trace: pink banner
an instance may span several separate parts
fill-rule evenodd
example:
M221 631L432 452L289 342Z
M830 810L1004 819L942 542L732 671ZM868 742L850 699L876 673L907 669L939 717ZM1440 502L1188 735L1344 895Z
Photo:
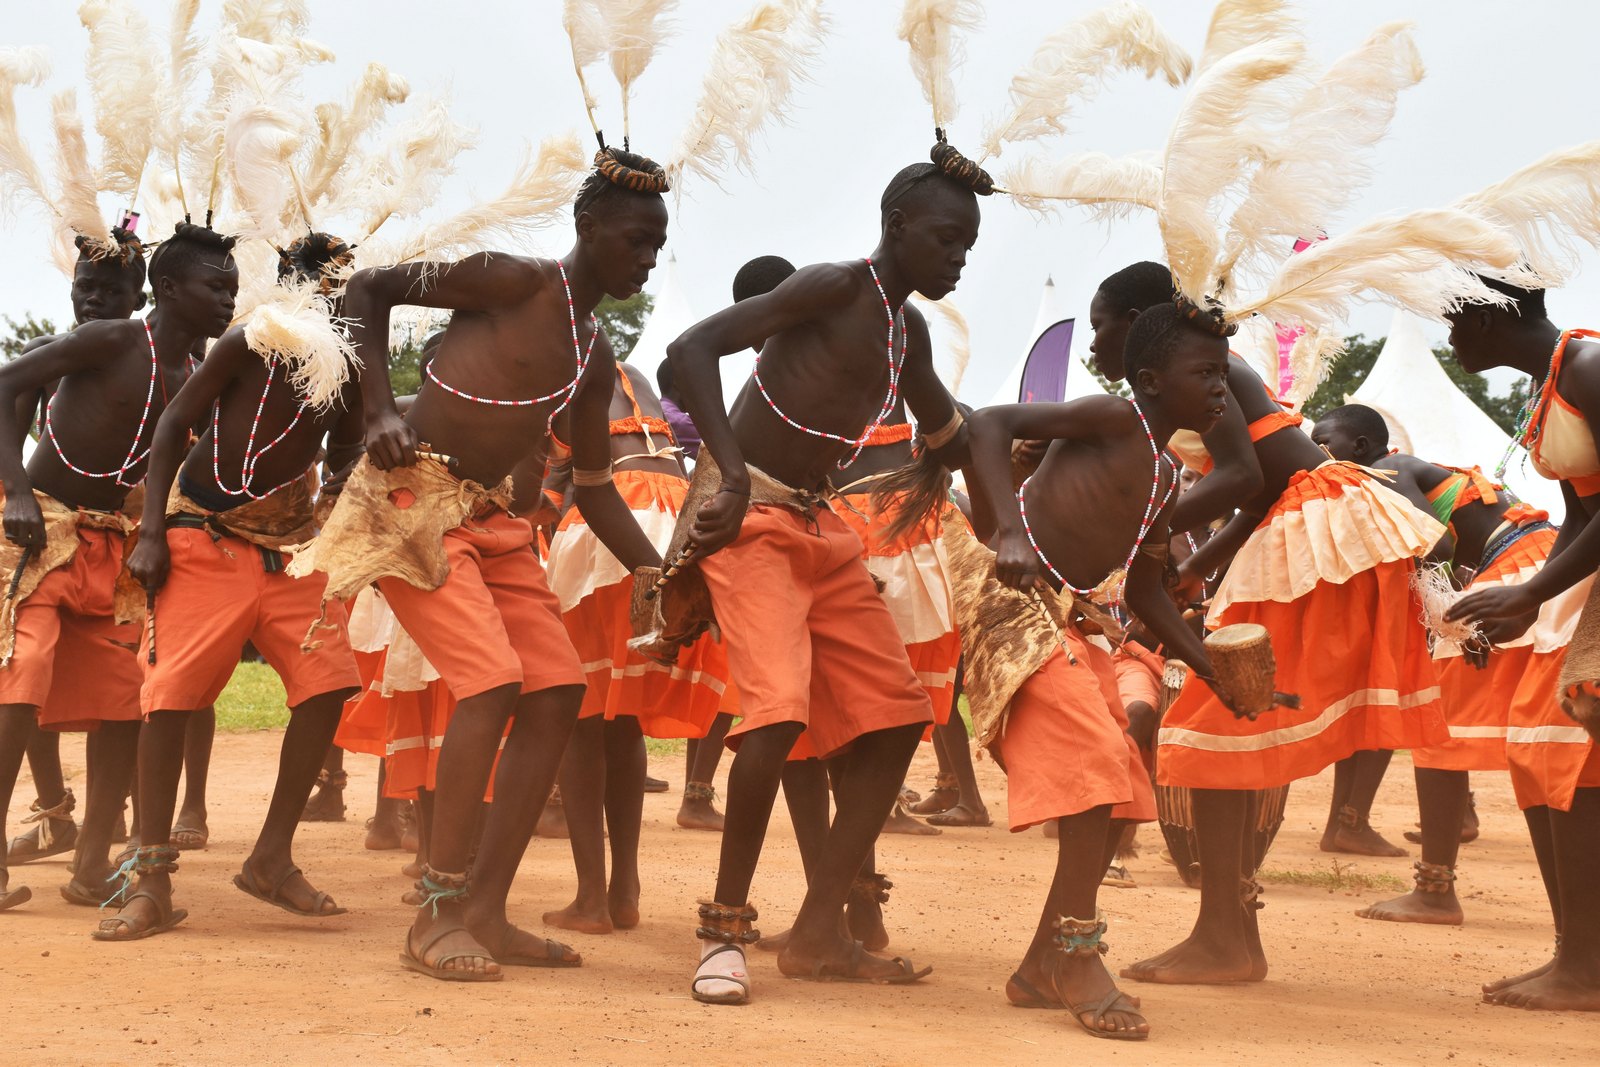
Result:
M1278 395L1282 397L1288 394L1293 385L1293 375L1290 363L1290 355L1295 342L1305 331L1300 327L1280 325L1276 325L1276 334L1278 361ZM1303 251L1314 243L1326 240L1328 235L1322 234L1313 240L1297 239L1293 247L1293 252L1298 253Z

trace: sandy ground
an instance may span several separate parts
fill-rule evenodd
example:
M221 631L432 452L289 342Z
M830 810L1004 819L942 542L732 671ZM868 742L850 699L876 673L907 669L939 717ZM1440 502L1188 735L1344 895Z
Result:
M1259 987L1139 987L1154 1036L1145 1046L1095 1042L1058 1013L1011 1009L1001 993L1037 916L1054 858L1053 842L996 828L882 840L880 866L897 884L887 911L896 950L936 966L926 983L907 988L818 985L782 979L768 954L752 953L756 1001L746 1008L703 1007L688 996L694 900L709 889L719 836L675 827L676 793L646 797L643 922L638 930L601 937L562 935L585 954L579 971L512 971L498 986L451 986L403 971L395 960L410 910L400 904L402 854L364 852L361 820L375 784L375 760L351 758L351 821L302 827L297 861L351 913L322 922L300 921L249 899L229 884L265 808L279 734L219 736L211 802L212 847L183 861L178 900L192 915L176 932L133 945L102 945L88 939L96 915L56 896L66 868L57 859L13 869L13 884L31 884L36 899L0 919L6 1063L141 1064L640 1062L931 1064L974 1062L1059 1063L1069 1056L1121 1064L1282 1064L1297 1055L1325 1064L1593 1064L1600 1044L1600 1018L1528 1013L1481 1004L1478 983L1543 962L1551 944L1548 913L1505 775L1479 775L1475 785L1485 833L1461 861L1468 926L1451 928L1379 924L1354 918L1353 909L1377 894L1272 885L1262 921L1273 974ZM1132 864L1139 888L1102 891L1114 969L1166 947L1187 932L1198 899L1157 856L1159 832L1143 831L1144 854ZM536 930L541 911L568 902L573 882L566 842L535 839L512 899L512 914ZM1330 786L1328 776L1298 785L1269 868L1327 871L1331 858L1315 849ZM755 889L766 929L783 929L803 893L800 870L781 805ZM1415 820L1408 762L1400 756L1380 796L1374 822L1395 837ZM997 822L1004 811L1003 777L985 761L980 776ZM1410 860L1352 860L1354 871L1408 877ZM81 742L72 738L63 750L81 795ZM25 772L9 817L10 833L32 793ZM923 745L911 782L932 781L932 751ZM653 771L681 786L681 765L656 761Z

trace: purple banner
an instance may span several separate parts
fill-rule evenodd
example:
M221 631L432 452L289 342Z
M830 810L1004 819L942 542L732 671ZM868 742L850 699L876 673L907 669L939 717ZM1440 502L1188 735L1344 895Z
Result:
M1075 320L1070 318L1059 321L1047 328L1034 343L1025 362L1018 397L1019 402L1061 402L1065 397L1067 374L1071 365L1070 354ZM1080 366L1078 372L1084 374L1089 372Z

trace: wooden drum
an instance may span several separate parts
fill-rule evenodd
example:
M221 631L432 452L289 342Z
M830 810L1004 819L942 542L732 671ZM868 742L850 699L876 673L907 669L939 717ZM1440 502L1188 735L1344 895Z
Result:
M1276 665L1267 628L1255 623L1242 623L1222 627L1206 637L1204 643L1212 661L1217 680L1232 696L1235 702L1235 714L1252 719L1278 705L1298 706L1298 699L1274 691Z

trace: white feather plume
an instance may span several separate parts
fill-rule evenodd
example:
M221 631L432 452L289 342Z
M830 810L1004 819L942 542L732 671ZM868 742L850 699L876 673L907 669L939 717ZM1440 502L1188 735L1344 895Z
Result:
M1155 210L1160 197L1163 173L1155 160L1136 155L1116 158L1097 152L1087 152L1052 161L1031 157L1009 167L1001 174L999 183L1019 206L1038 213L1050 213L1069 203L1086 208L1091 218L1102 221L1127 217L1142 209Z
M1518 277L1521 251L1512 234L1461 211L1447 208L1417 211L1400 217L1379 217L1285 259L1260 296L1228 307L1228 318L1238 321L1252 314L1266 315L1271 321L1335 333L1357 303L1382 302L1437 321L1464 302L1504 304L1509 299L1485 286L1473 272L1485 270Z
M312 283L297 285L279 284L251 311L245 325L245 339L252 351L263 357L285 361L289 378L301 401L319 413L333 406L350 377L351 369L361 365L340 320L333 318L331 306Z
M153 157L146 167L175 175L181 163L182 144L190 105L189 99L199 71L200 41L193 31L201 0L175 0L169 30L169 68L162 82L159 112L152 138ZM181 185L177 191L180 201L185 198Z
M1163 76L1170 85L1177 86L1188 78L1193 63L1187 53L1165 33L1147 9L1131 0L1120 1L1072 22L1043 41L1026 66L1013 77L1009 90L1010 110L1003 118L989 125L982 143L982 160L1000 155L1004 143L1035 139L1065 131L1075 101L1088 98L1115 69L1142 69L1148 79Z
M308 228L311 220L297 219L298 225L290 227L298 206L293 160L309 134L303 117L279 100L241 99L230 110L225 127L224 150L231 192L245 219L235 232L241 238L260 238L278 246L285 244L287 230Z
M149 49L153 34L146 19L129 0L85 0L79 7L79 18L88 31L89 43L86 70L94 102L95 128L101 140L101 185L108 190L122 194L134 202L153 147L161 114L163 81L156 54Z
M1600 140L1554 152L1455 204L1456 208L1508 228L1520 243L1526 265L1548 286L1560 286L1577 266L1578 242L1600 247Z
M308 25L310 16L308 0L226 0L222 9L222 22L235 35L259 41L270 42L282 36L303 34Z
M40 87L49 75L50 67L47 51L38 47L12 48L0 48L0 204L9 208L19 197L30 197L46 210L53 210L52 202L41 167L21 134L16 110L15 91L18 86Z
M1371 176L1370 149L1389 131L1399 92L1419 82L1424 70L1407 23L1392 23L1380 28L1359 48L1336 61L1293 106L1282 129L1276 132L1269 146L1270 156L1256 169L1231 222L1228 244L1218 268L1220 276L1234 276L1236 264L1250 265L1252 259L1263 255L1274 238L1306 237L1334 229L1334 223Z
M492 242L517 246L528 240L534 232L555 220L571 203L589 167L575 134L567 134L545 139L536 155L528 152L507 190L495 199L480 203L450 218L425 227L401 244L389 262L398 263L420 258L450 258L487 249Z
M1271 116L1291 94L1294 82L1284 77L1296 68L1303 52L1299 41L1290 39L1263 42L1233 52L1200 75L1192 85L1169 136L1161 168L1163 179L1157 216L1177 289L1197 301L1214 293L1218 280L1216 269L1224 243L1218 220L1228 193L1244 183L1261 154L1263 116Z
M912 68L932 109L936 128L945 129L959 112L959 102L954 88L953 71L965 59L960 34L974 29L982 22L982 9L977 0L906 0L897 34L909 47Z
M1245 48L1271 39L1294 36L1299 26L1299 18L1284 0L1220 0L1212 15L1198 68L1199 73L1204 73L1223 58Z
M335 185L360 140L380 121L390 106L404 102L410 93L407 82L378 63L370 63L353 89L348 106L324 105L316 108L319 136L303 178L304 194L309 204L317 204L336 192Z
M966 318L956 305L947 298L935 301L922 297L918 294L916 298L918 305L926 311L933 311L943 322L947 330L946 347L948 355L948 368L943 376L951 396L958 395L970 361L971 351L970 328Z
M754 135L768 121L783 121L797 80L808 80L827 28L819 0L768 0L718 37L699 101L675 155L666 168L675 189L683 172L692 172L716 184L730 167L750 168Z
M75 91L70 89L54 95L51 101L54 142L53 160L58 194L56 199L57 221L55 241L58 266L64 257L69 264L76 258L74 242L75 235L82 235L103 243L107 241L108 227L98 204L98 191L94 171L90 162L82 117L78 112Z
M443 100L430 100L398 126L387 140L364 157L358 176L345 184L347 193L328 208L334 215L358 215L362 220L355 239L358 258L370 238L389 218L415 216L434 205L442 179L453 171L459 155L474 146L474 131L453 121Z
M668 34L670 27L666 17L676 7L676 0L597 0L601 3L606 25L608 53L612 71L621 89L623 130L625 141L629 132L629 109L632 86L653 59L656 50Z
M1303 404L1326 379L1333 364L1345 351L1345 339L1341 330L1330 331L1314 329L1304 331L1294 341L1289 354L1289 365L1293 384L1284 399L1295 405Z
M607 33L604 14L596 0L565 0L563 8L563 27L568 37L575 71L591 126L598 132L598 125L595 115L598 104L589 88L584 70L605 56Z

